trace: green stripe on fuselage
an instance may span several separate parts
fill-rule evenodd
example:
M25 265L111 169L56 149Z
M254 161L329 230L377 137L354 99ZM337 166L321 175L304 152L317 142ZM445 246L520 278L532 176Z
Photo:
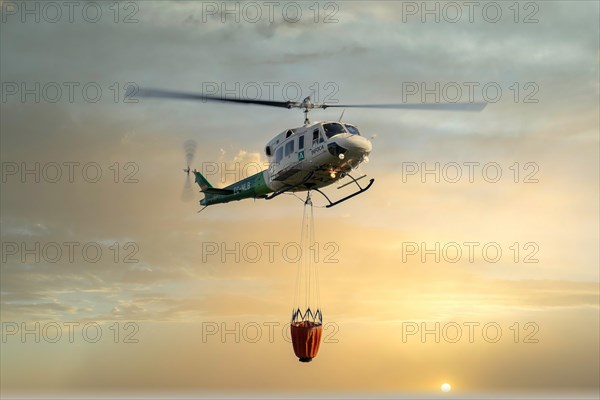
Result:
M261 172L246 178L224 188L235 192L230 195L225 195L205 194L205 198L199 202L201 205L205 206L236 201L249 198L254 198L263 197L272 192L267 185L264 178L264 174L267 171L261 171Z

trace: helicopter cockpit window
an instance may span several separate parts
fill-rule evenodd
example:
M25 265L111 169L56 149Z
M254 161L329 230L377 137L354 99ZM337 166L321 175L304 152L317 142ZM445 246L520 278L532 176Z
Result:
M327 138L330 138L335 135L342 133L346 133L346 132L342 124L336 123L327 123L323 125Z
M294 133L293 130L289 129L291 130L288 130L286 134L286 138L288 138Z
M349 133L356 135L360 135L359 130L354 126L346 124L344 124L344 125Z
M283 145L276 150L276 163L278 163L282 160L283 156Z
M287 156L294 152L294 140L291 140L285 144L285 156Z

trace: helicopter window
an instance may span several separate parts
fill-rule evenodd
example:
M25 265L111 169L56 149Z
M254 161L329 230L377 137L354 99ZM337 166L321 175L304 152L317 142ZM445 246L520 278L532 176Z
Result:
M289 129L291 130L288 130L286 134L286 138L288 138L294 133L293 130Z
M265 150L266 154L266 155L270 157L272 155L271 148L270 146L267 146Z
M291 140L285 144L285 156L287 156L292 153L294 152L294 140Z
M330 138L335 135L346 132L342 124L336 123L328 123L323 125L327 138Z
M276 162L279 163L283 157L283 147L279 147L276 151Z
M313 146L319 143L324 141L322 137L320 134L319 129L315 129L313 132L313 137L312 142Z
M349 133L356 135L360 135L359 130L354 126L346 124L344 124L344 125Z
M304 147L304 135L303 135L299 137L299 150L302 150Z

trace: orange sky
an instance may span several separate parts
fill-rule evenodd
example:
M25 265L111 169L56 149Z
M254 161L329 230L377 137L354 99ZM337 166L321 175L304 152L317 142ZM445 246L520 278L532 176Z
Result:
M309 392L411 395L439 394L441 383L450 383L454 394L556 393L597 395L599 374L599 241L598 38L593 24L581 24L581 17L597 22L598 6L590 3L569 9L566 2L543 7L539 25L397 25L395 3L340 4L340 23L329 26L257 26L182 23L188 15L198 11L197 3L165 5L150 2L140 9L141 23L133 26L89 25L36 25L17 39L25 25L2 24L2 80L60 80L134 81L153 86L186 88L184 78L194 82L233 79L317 82L337 81L342 102L393 102L399 88L388 79L487 81L509 82L536 80L541 87L538 104L515 104L508 95L479 114L415 112L346 112L344 119L357 124L364 136L376 135L370 162L361 168L376 180L371 190L333 209L315 208L321 294L325 331L319 355L308 365L298 363L284 334L290 317L296 266L285 258L280 248L299 239L303 204L292 196L214 206L197 215L198 204L181 202L183 142L191 137L199 143L193 168L209 162L230 166L264 162L263 146L274 134L301 122L301 113L186 103L94 104L2 102L2 163L98 162L104 174L98 183L88 183L78 175L73 182L41 183L10 177L1 185L2 243L99 243L105 255L97 262L88 262L77 252L75 261L38 262L3 253L1 288L3 336L1 357L3 395L50 394L75 395L149 393L157 396L262 393L292 394ZM464 178L457 183L402 175L407 163L434 164L497 163L504 174L496 184L476 174L473 184ZM257 262L205 254L207 244L233 248L257 243L264 253ZM457 262L422 255L422 246L433 248L458 242L464 256ZM135 162L137 183L115 183L110 165ZM514 163L535 163L537 183L514 182ZM103 336L91 344L81 335L84 323L99 324ZM32 329L36 322L48 329L37 344L32 334L21 340L21 323ZM312 43L324 32L339 35L341 44L324 43L305 49L302 38ZM41 33L70 45L66 47L34 48ZM489 262L480 250L489 242L503 251L498 262ZM136 244L135 263L124 263L127 242ZM55 325L60 325L64 336L54 344L46 340ZM114 47L90 44L95 34L111 39ZM338 119L339 113L327 110L312 116L316 119ZM272 261L267 258L267 241L279 243ZM473 260L468 260L466 242L478 242ZM78 62L65 63L63 51L72 57L79 42ZM72 344L65 323L78 323ZM301 60L310 53L319 54L316 66ZM109 247L117 241L121 252L116 262ZM421 335L421 328L437 329L440 335ZM450 336L459 325L462 335L454 344ZM413 244L420 246L416 254L402 254ZM489 339L496 327L503 331L497 341ZM348 68L342 76L336 67L341 60ZM215 187L229 183L212 175ZM455 42L440 46L450 33ZM571 59L557 55L569 48ZM253 340L257 325L262 336ZM223 327L235 332L221 336ZM327 254L338 262L324 262Z

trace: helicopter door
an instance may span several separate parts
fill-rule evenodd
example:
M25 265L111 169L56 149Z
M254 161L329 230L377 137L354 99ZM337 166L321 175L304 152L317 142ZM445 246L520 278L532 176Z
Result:
M313 149L316 145L318 145L320 135L319 134L319 129L315 129L312 134L312 145Z
M304 150L304 144L305 136L303 133L298 139L298 158L297 156L298 161L303 161L305 157Z
M274 175L273 179L277 181L285 181L294 175L300 170L297 168L299 163L297 154L295 151L295 140L296 139L292 138L282 144L277 150L276 155L277 159L280 151L283 152L281 162L278 166L278 172Z
M320 132L320 130L321 129L317 128L313 130L312 135L312 148L314 148L318 146L320 144L324 142L324 140Z
M296 161L293 156L295 155L295 139L292 138L292 139L286 142L284 146L285 160L283 164L287 166L291 164L295 161Z

